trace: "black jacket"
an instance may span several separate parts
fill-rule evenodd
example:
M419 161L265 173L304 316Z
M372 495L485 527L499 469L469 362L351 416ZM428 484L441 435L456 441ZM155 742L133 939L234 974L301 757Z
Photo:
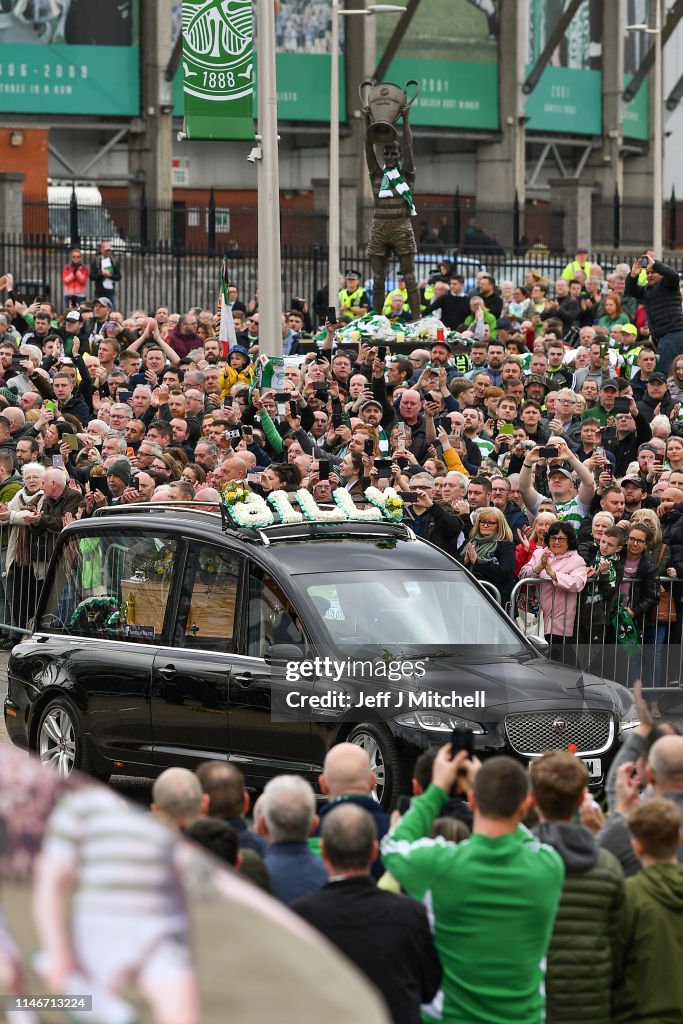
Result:
M465 319L470 315L469 296L466 295L456 296L450 292L433 300L428 307L427 314L429 314L436 310L440 309L442 314L441 318L444 325L453 331L465 322Z
M646 392L642 398L637 401L637 407L649 424L656 414L655 411L658 406L660 407L660 413L668 417L677 403L670 393L667 389L661 399L656 400L649 396Z
M652 338L659 340L666 334L676 331L683 331L683 313L679 288L679 273L674 269L655 259L653 269L663 278L654 285L642 286L638 284L638 279L630 274L626 277L625 294L634 297L644 305Z
M669 512L662 516L660 522L662 530L663 541L669 546L671 563L676 569L678 576L683 578L683 515L677 512ZM676 586L675 591L681 589Z
M615 473L616 477L620 478L624 476L629 464L637 460L638 448L643 444L651 440L652 434L648 421L641 410L635 418L635 431L628 434L623 438L606 443L604 447L613 454L616 460Z
M657 582L657 576L654 565L644 556L640 558L635 578L632 584L632 589L627 597L622 597L622 602L626 604L631 608L635 620L641 625L648 612L657 606L659 598L659 588ZM624 577L625 582L628 577Z
M293 903L290 907L329 940L364 973L383 995L395 1024L420 1024L420 1003L430 1003L438 991L442 973L424 906L408 897L379 890L369 876L360 876L329 882L314 894Z
M502 605L505 605L509 599L514 582L515 564L515 544L511 541L501 540L498 544L494 556L496 560L486 563L477 562L467 567L476 579L493 584L500 591Z
M466 530L468 524L463 524L463 519L445 502L435 501L431 507L411 524L418 536L454 556L456 555L458 537Z

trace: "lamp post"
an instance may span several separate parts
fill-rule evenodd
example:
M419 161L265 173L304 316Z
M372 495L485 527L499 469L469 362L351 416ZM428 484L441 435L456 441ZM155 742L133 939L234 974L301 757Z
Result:
M654 0L654 28L643 24L626 25L626 30L640 32L654 37L655 54L653 68L653 220L652 245L656 258L660 258L662 253L663 171L663 126L662 122L663 88L662 37L662 17L661 0Z
M405 8L398 5L388 4L375 4L359 10L345 10L340 8L339 0L332 0L331 60L330 107L330 141L329 145L330 161L329 185L328 270L328 306L336 305L336 299L339 288L340 210L339 126L339 18L357 15L364 16L386 13L403 13Z
M257 145L249 158L258 164L258 277L259 299L259 337L262 341L260 351L277 355L282 353L282 296L277 115L277 97L275 59L275 32L273 0L257 0L258 48L258 128Z

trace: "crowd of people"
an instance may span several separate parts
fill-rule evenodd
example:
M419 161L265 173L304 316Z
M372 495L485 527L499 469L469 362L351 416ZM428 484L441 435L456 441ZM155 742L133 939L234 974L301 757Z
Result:
M556 656L594 659L607 642L623 648L615 673L635 687L640 725L629 733L607 779L607 817L588 793L588 769L568 751L547 752L527 770L510 758L477 759L447 746L423 753L413 769L411 808L393 821L372 798L376 782L364 750L348 743L330 750L319 783L326 802L319 807L310 782L293 774L269 780L253 809L238 767L228 762L167 770L153 784L153 811L321 930L378 987L395 1022L516 1021L673 1021L682 1019L680 812L683 807L683 738L643 698L633 665L633 649L653 647L653 658L641 658L646 685L668 679L663 650L680 641L681 599L675 582L683 573L683 317L677 273L650 255L610 274L605 292L601 271L580 252L560 280L503 290L484 272L469 296L459 275L435 281L425 309L446 327L425 347L394 353L381 343L336 344L341 320L329 318L314 340L306 301L298 297L285 314L277 345L259 337L258 298L227 291L237 335L231 347L219 339L220 310L116 312L110 289L98 288L94 300L72 295L62 311L45 302L27 303L6 274L4 311L0 313L0 537L3 633L9 646L31 616L50 544L65 525L107 506L159 501L216 503L236 480L260 494L305 488L323 505L342 487L361 503L368 484L397 490L414 533L447 551L495 591L524 625L534 619ZM368 312L352 274L337 305L350 298L351 322ZM281 391L265 386L273 356L285 351Z
M0 552L4 641L9 647L30 618L50 542L71 519L89 516L102 506L162 500L218 502L228 482L240 480L259 493L306 488L323 504L341 487L361 502L368 484L396 489L416 534L447 551L496 592L526 630L544 634L554 655L628 682L642 674L649 686L664 685L679 672L669 650L679 649L683 594L675 581L683 574L683 319L678 273L647 254L630 266L618 265L602 285L602 270L581 249L552 286L531 269L524 284L501 287L483 270L471 295L461 275L442 272L422 289L426 316L442 326L426 345L387 345L363 336L355 344L337 343L344 325L365 322L370 304L356 272L350 269L334 315L315 336L306 298L296 297L282 319L282 339L260 344L258 294L241 299L235 286L228 290L236 340L230 348L218 338L220 310L133 310L126 316L114 309L118 269L103 242L93 278L94 299L85 300L86 277L65 296L66 309L24 300L6 274L4 311L0 313ZM267 387L263 367L279 352L286 354L279 390ZM408 297L400 288L389 296L390 307L404 320Z
M607 817L589 792L587 767L568 751L551 751L533 762L529 771L508 756L484 761L447 745L423 752L412 769L412 799L406 814L389 817L371 797L376 781L365 751L352 744L339 744L328 753L319 782L325 801L318 805L311 783L294 774L270 780L253 807L236 764L207 762L194 773L184 768L168 768L153 784L152 811L304 918L346 955L379 989L396 1024L436 1021L559 1023L581 1017L594 1023L679 1021L683 996L679 966L683 877L680 819L683 802L683 739L671 725L655 725L637 687L640 725L628 734L609 774Z

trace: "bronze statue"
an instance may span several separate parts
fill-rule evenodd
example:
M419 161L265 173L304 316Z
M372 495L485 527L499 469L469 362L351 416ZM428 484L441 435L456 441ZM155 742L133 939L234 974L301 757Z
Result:
M373 192L374 210L367 251L370 258L373 278L373 307L377 313L382 313L386 293L385 288L387 262L392 253L397 257L405 282L412 319L420 318L420 298L414 258L418 251L411 219L416 213L413 201L415 178L412 137L409 121L409 108L417 93L408 101L404 90L387 83L373 87L363 105L367 123L366 136L366 159ZM394 123L398 116L402 117L403 145L399 145ZM383 166L376 160L375 145L383 141ZM361 97L363 101L363 88L372 84L365 81L361 86Z

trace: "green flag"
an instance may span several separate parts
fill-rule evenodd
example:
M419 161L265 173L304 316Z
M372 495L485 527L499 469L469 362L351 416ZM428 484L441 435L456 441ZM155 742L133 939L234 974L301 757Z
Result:
M253 101L255 70L253 43L253 0L182 0L182 15L185 132L189 139L204 140L254 140Z

